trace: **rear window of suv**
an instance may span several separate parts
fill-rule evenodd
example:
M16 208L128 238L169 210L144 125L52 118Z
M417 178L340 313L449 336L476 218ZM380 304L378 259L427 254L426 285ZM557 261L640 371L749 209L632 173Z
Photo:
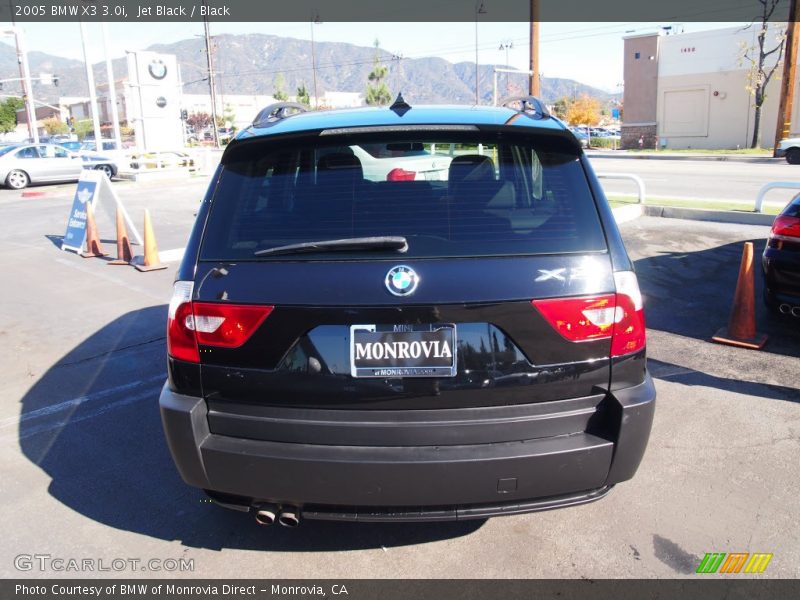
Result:
M363 259L366 254L357 251L256 256L256 252L289 244L381 236L401 236L407 239L407 257L474 257L605 251L605 239L588 182L576 151L562 137L520 135L475 133L453 133L410 138L369 133L339 137L318 136L292 141L265 138L240 142L225 153L201 248L201 259L218 261L237 260L326 260ZM370 251L369 258L398 258L397 250Z

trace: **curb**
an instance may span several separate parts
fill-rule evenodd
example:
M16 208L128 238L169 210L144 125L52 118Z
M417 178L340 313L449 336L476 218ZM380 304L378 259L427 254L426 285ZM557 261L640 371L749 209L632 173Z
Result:
M634 220L642 216L645 207L640 204L632 204L624 206L613 208L612 211L616 221L619 224Z
M51 197L53 194L47 191L23 191L21 195L22 198L36 198Z
M118 174L118 178L122 180L136 183L140 183L156 181L158 182L171 181L183 181L189 179L192 174L186 169L168 169L152 170L145 169L138 171L125 171Z
M612 212L618 224L634 220L641 216L647 216L734 224L764 226L771 226L776 216L767 214L729 211L719 211L703 209L685 208L650 205L632 204L626 206L614 208Z
M765 164L774 164L778 161L784 161L780 158L759 156L753 157L742 155L692 155L662 154L630 154L623 151L612 151L608 152L592 151L585 151L587 158L609 158L635 160L666 160L689 161L706 161L731 162Z
M777 215L771 215L752 212L720 211L701 209L647 205L642 207L644 215L657 217L716 222L747 225L771 226Z

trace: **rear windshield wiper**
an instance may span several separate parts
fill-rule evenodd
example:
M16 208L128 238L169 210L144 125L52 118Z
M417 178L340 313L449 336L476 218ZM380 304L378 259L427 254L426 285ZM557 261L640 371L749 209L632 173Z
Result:
M296 254L318 252L328 252L360 250L394 250L400 252L406 252L408 248L407 238L400 236L379 236L377 237L360 237L297 243L264 249L254 252L254 256L266 256Z

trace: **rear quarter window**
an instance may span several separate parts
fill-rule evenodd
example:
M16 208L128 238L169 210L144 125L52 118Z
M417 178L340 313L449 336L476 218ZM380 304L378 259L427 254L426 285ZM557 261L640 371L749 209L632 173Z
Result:
M520 136L477 133L409 138L369 135L317 138L292 142L266 139L244 141L226 151L201 247L201 260L319 260L364 259L364 253L316 253L293 256L254 257L256 251L289 244L358 237L403 236L409 241L406 256L421 258L504 256L551 253L605 251L606 245L595 203L576 150L567 141L555 136ZM370 252L369 258L398 258L393 251Z

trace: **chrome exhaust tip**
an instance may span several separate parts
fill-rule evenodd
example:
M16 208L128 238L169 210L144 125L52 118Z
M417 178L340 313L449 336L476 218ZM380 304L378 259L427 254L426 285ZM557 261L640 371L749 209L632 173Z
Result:
M791 312L792 316L798 318L800 318L800 306L794 306L796 307L792 307Z
M270 526L275 522L278 511L279 510L277 506L272 504L260 504L254 506L255 519L258 524L262 526Z
M783 314L789 314L791 311L791 306L788 304L784 303L779 306L779 311Z
M289 508L281 511L278 517L278 521L281 525L286 527L295 528L299 526L300 522L300 516L299 509L293 508Z

